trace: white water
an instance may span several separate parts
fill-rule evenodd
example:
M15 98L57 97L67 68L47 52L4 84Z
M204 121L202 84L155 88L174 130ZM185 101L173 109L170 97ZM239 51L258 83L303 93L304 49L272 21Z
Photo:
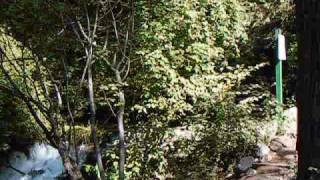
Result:
M36 143L30 149L30 154L28 158L24 153L20 152L15 152L10 156L9 163L13 168L8 168L0 170L0 180L53 180L64 172L64 169L61 157L56 149L49 145ZM25 176L12 169L14 168L24 173L25 173Z

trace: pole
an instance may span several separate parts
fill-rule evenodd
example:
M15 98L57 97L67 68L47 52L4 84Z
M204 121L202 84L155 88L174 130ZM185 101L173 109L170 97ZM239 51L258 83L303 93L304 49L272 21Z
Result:
M277 47L276 52L277 50L276 61L276 65L275 69L276 73L276 91L277 107L277 111L279 114L279 120L283 119L282 118L282 109L283 99L283 95L282 68L282 61L286 60L286 53L285 42L285 38L282 34L282 33L281 29L276 29L275 35L277 44L276 45Z
M276 98L279 106L281 106L283 103L283 90L282 73L282 60L277 59L276 68Z

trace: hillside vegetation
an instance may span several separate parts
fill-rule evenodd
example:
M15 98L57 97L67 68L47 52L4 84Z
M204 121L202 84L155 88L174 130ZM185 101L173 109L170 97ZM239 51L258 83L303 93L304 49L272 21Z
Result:
M7 154L12 151L22 149L38 141L46 142L59 150L68 176L72 178L133 179L218 179L233 171L240 158L252 154L258 142L267 142L269 137L256 130L271 122L282 123L277 117L276 104L274 97L274 30L281 27L288 40L288 61L284 65L285 106L292 104L294 100L296 61L296 51L295 34L293 30L293 5L288 1L260 0L174 0L142 1L124 0L120 1L104 0L59 1L45 0L24 0L22 1L1 1L0 13L0 149L2 154ZM91 158L80 166L79 161L71 158L69 153L83 143L91 148Z

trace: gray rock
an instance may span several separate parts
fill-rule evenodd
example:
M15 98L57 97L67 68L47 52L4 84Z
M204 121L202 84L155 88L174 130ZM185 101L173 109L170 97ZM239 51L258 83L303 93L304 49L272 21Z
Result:
M259 158L260 160L264 160L268 155L270 151L269 147L266 145L262 143L258 143L257 146L256 154Z
M39 170L32 170L28 172L28 175L32 177L35 177L45 173L45 170L41 169Z
M257 174L257 171L254 169L250 168L246 173L247 176L253 176Z
M254 157L250 156L246 157L244 157L240 159L239 164L238 163L237 167L241 172L245 172L246 171L250 168L251 168L255 160L254 161Z

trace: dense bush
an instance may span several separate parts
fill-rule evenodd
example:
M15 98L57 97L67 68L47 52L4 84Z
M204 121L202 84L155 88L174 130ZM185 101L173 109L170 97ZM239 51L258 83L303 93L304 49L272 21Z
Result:
M118 93L123 90L126 98L125 111L125 121L127 144L126 173L127 179L183 178L206 179L219 177L224 172L233 170L233 166L240 157L250 154L259 139L255 130L261 123L274 120L274 100L269 88L273 77L262 73L264 68L270 68L273 56L267 51L272 49L274 28L283 27L293 40L294 38L287 23L292 21L289 15L292 10L288 2L277 2L266 0L161 0L157 1L136 1L133 7L135 11L135 27L134 37L129 40L130 52L122 52L122 46L114 36L118 36L108 22L120 17L117 21L121 40L128 41L125 37L126 23L121 21L121 17L127 20L127 14L123 15L118 5L114 6L115 10L120 16L112 17L108 14L100 18L106 18L98 29L93 55L94 77L94 92L97 108L102 111L97 127L108 179L118 179L119 144L118 135L109 130L117 110L125 104L119 103ZM26 1L18 6L14 6L0 13L8 32L12 32L12 36L21 41L24 30L37 36L29 38L34 50L46 59L43 65L52 72L62 90L63 98L70 98L77 127L75 131L80 135L91 136L87 127L88 115L87 89L79 86L85 64L83 60L84 52L81 46L87 46L86 42L73 38L72 27L61 23L56 11L67 16L76 14L80 21L87 18L81 14L82 5L75 3L53 3L53 11L44 11L46 3L39 1ZM114 55L123 55L123 60L131 58L130 71L125 82L117 82L110 61ZM183 126L192 134L190 138L176 139L175 128ZM62 136L65 127L64 120L70 118L62 107L58 118ZM93 163L84 165L83 171L92 176L98 172ZM27 76L35 82L39 82L34 71L34 66L30 66ZM19 129L22 119L9 115L12 119L13 129ZM12 108L24 117L26 108L22 106L13 105ZM29 23L21 23L17 17L23 17L31 14L36 17L27 18ZM56 25L52 29L46 29L34 21ZM0 94L4 106L11 101L8 96ZM89 12L93 12L96 4L90 1ZM0 118L9 118L2 109ZM294 42L289 47L290 52L295 52ZM53 81L49 83L50 91L54 92ZM67 32L63 35L55 35L62 29ZM15 81L23 81L25 76L17 77ZM64 67L64 57L69 68ZM127 4L122 2L121 6L128 8ZM26 7L31 8L27 11L20 11ZM48 102L40 100L45 106ZM23 46L19 44L11 42L16 46ZM12 16L12 21L5 21ZM49 75L45 74L46 78L51 79ZM63 89L65 84L69 89ZM67 47L60 47L61 43ZM104 43L105 38L109 43ZM71 131L70 125L67 131Z
M247 154L254 148L254 144L262 139L257 139L256 128L259 123L274 120L274 102L267 82L251 81L252 73L265 66L269 59L260 61L256 59L249 67L247 63L253 57L260 57L253 51L249 53L250 43L257 42L250 37L256 32L251 30L266 25L265 18L280 18L278 13L271 14L253 13L252 8L272 9L277 3L272 2L226 1L204 1L191 0L187 1L161 1L152 4L137 2L137 9L138 22L137 35L138 44L136 52L140 63L134 77L129 81L130 92L133 88L135 93L143 92L131 110L130 115L130 132L127 137L133 146L129 146L129 160L127 165L130 169L130 177L138 179L142 177L149 178L169 176L183 179L189 176L194 178L213 177L219 172L230 170L230 165L234 164L238 158ZM160 147L166 139L170 139L172 127L186 126L193 130L195 140L185 140L173 144L173 151L167 151ZM272 29L270 32L257 38L268 38L273 37ZM185 155L184 159L174 158L176 153ZM250 15L262 16L255 19ZM199 162L192 166L192 162Z

